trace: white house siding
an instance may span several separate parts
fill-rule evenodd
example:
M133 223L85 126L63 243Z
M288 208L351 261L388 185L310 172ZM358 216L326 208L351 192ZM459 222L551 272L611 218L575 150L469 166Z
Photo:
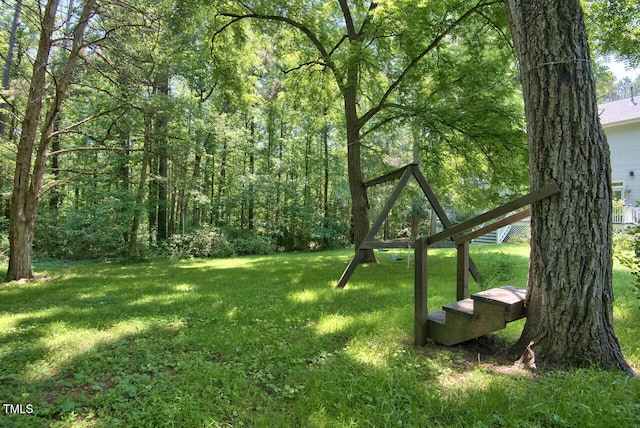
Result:
M623 124L604 126L604 130L610 145L612 170L612 183L624 182L624 191L622 198L627 205L636 206L640 200L640 124L636 123Z

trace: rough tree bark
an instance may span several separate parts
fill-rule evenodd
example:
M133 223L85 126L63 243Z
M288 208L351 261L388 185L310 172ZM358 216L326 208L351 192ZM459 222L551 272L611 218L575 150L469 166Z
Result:
M344 101L345 123L345 128L347 140L348 181L350 190L351 202L351 209L353 228L353 242L356 250L360 247L369 230L370 225L366 191L364 184L364 178L362 170L361 151L361 130L363 122L358 115L357 95L360 65L355 60L347 66L346 75L346 83L341 86ZM353 50L358 51L363 43L362 38L355 30L348 8L344 5L345 20L347 24L347 33ZM377 262L373 250L367 250L361 263ZM341 1L341 5L346 2Z
M22 0L17 0L15 8L8 43L8 48L3 71L2 84L2 88L6 93L10 88L10 80L13 61L17 30L19 25L22 6ZM6 121L7 117L5 110L7 107L4 97L0 102L0 137L5 136Z
M42 111L48 59L51 51L56 12L58 5L58 0L48 0L42 19L38 49L34 63L27 105L21 131L16 160L10 217L10 258L8 272L8 277L12 279L29 278L33 277L31 262L31 249L35 218L35 208L30 187L31 162L41 111Z
M580 0L505 0L512 33L518 55L525 107L530 155L531 188L535 189L554 180L561 189L560 195L534 204L531 225L531 250L527 299L528 317L521 337L514 349L523 355L522 361L534 366L580 367L593 365L632 372L623 356L613 328L611 189L609 147L599 122L590 58Z
M56 82L55 93L49 106L42 126L35 156L33 155L40 122L40 115L43 108L49 57L53 43L52 39L55 28L55 17L59 2L55 0L48 0L42 16L41 30L38 49L34 63L33 71L17 154L11 205L9 238L10 250L8 273L9 279L31 278L33 275L31 263L33 238L38 206L41 199L48 149L54 134L54 123L71 82L77 61L83 46L84 31L93 12L95 0L86 0L77 25L74 31L73 43L63 75Z

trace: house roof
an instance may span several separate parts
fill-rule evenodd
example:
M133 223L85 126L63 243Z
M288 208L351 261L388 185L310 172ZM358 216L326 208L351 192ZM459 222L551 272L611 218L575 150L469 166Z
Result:
M608 126L631 122L640 121L640 97L635 98L635 104L631 102L631 98L627 98L620 100L598 105L598 109L601 123L604 127Z

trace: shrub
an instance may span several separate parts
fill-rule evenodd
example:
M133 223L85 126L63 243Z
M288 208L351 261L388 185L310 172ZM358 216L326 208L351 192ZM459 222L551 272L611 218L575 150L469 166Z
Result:
M174 257L183 258L189 257L204 258L213 257L218 258L229 257L235 254L233 247L224 235L218 229L205 224L199 229L191 233L179 235L172 235L169 239L167 247L170 256Z
M186 234L171 236L167 244L167 250L170 256L181 258L191 257L198 258L222 258L237 255L258 255L269 254L275 251L275 244L271 238L253 232L229 229L222 230L209 225L205 225L194 231Z
M515 268L514 270L513 262L508 254L501 252L491 253L486 270L489 274L484 277L482 288L486 289L498 286L503 285L513 279Z
M104 257L110 257L126 254L130 225L128 217L125 213L126 203L115 197L106 198L101 205L89 205L66 210L43 210L39 216L36 225L34 244L34 258L41 259L88 259Z
M628 229L630 230L624 235L619 235L614 238L614 253L616 257L624 266L628 267L636 278L635 286L638 293L640 296L640 225Z
M275 242L270 237L261 235L255 232L238 230L229 230L224 233L229 237L227 238L234 249L236 254L243 255L263 255L275 252L276 246Z

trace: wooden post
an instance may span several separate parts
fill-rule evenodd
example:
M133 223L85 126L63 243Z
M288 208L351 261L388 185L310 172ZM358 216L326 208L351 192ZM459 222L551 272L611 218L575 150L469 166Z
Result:
M391 209L400 195L405 185L412 175L412 171L410 168L401 169L402 174L398 183L387 201L378 217L365 237L360 247L356 252L352 260L344 272L337 285L336 288L344 288L349 279L364 256L365 247L374 239L378 231L387 217Z
M469 240L457 245L457 300L460 301L469 298L469 262L470 258L469 253Z
M427 334L427 301L428 297L427 286L427 246L424 239L419 238L415 241L414 252L414 331L414 345L418 346L422 346L426 344Z

